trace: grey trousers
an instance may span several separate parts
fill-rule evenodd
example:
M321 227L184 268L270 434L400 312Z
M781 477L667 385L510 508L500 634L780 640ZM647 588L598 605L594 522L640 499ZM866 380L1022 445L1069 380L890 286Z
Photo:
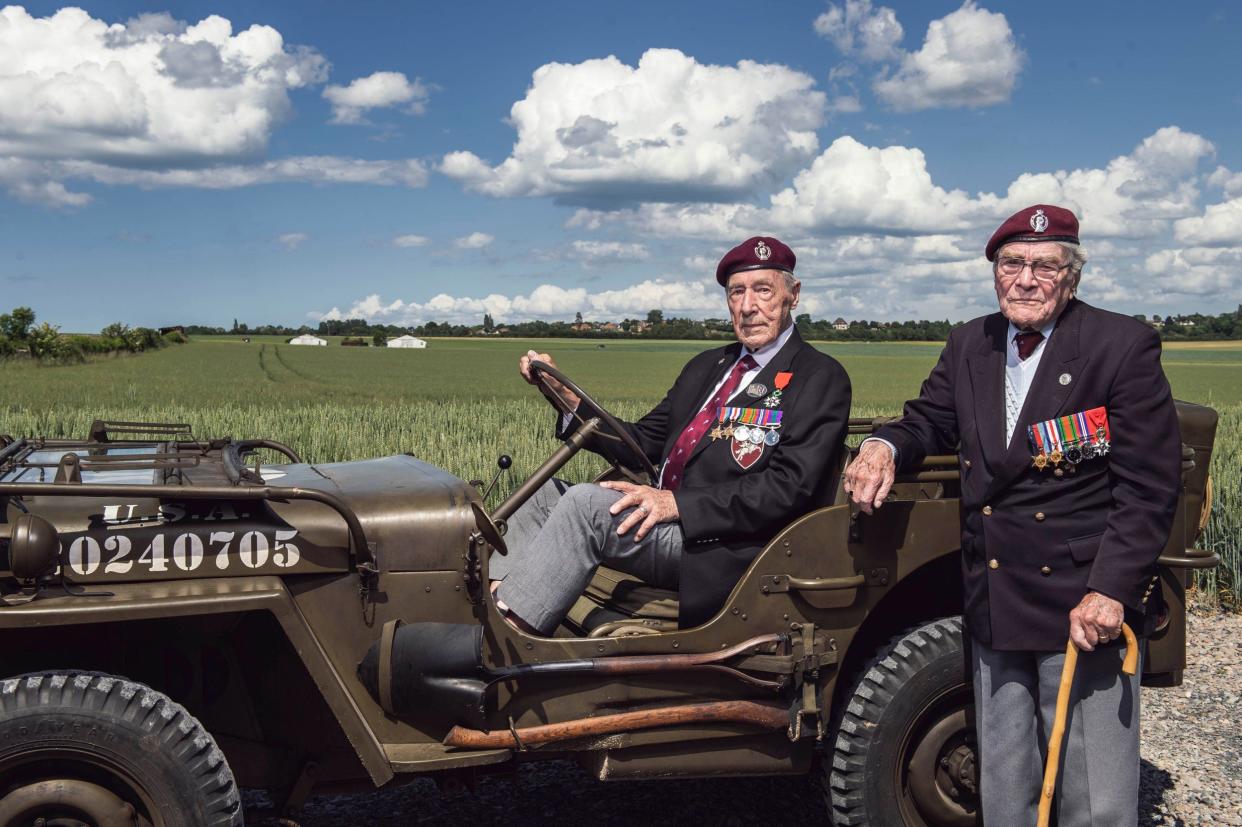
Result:
M1051 732L1065 652L1000 652L972 639L974 681L980 753L980 779L984 827L1019 827L1036 824L1048 738ZM1125 676L1120 670L1124 649L1116 647L1079 653L1065 733L1054 809L1057 813L1059 827L1123 827L1137 824L1139 781L1139 676Z
M660 523L640 541L634 542L637 525L620 537L615 531L631 509L614 516L608 510L623 494L592 484L571 485L555 478L544 485L509 518L506 536L507 556L492 554L489 565L489 579L503 581L496 596L519 617L545 635L551 634L586 588L600 563L638 577L648 584L663 588L676 588L684 540L680 523Z

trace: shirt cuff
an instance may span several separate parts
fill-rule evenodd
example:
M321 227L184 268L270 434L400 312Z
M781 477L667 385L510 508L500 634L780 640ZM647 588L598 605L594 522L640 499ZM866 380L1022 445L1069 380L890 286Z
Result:
M879 442L888 447L892 455L894 465L898 464L899 453L897 447L893 443L886 439L879 437L869 437L860 444L860 449L869 442Z

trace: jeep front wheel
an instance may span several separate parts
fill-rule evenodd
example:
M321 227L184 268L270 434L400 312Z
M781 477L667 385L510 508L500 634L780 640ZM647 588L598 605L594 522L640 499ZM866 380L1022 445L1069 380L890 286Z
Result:
M966 660L962 618L949 616L906 631L880 648L843 699L844 707L831 756L831 766L825 768L825 792L837 823L847 825L905 825L909 827L970 827L978 822L977 744L973 724L973 690Z
M238 791L229 767L213 739L185 709L151 687L108 675L84 672L40 672L0 681L0 824L25 826L38 824L99 827L162 826L212 827L241 825L242 813Z

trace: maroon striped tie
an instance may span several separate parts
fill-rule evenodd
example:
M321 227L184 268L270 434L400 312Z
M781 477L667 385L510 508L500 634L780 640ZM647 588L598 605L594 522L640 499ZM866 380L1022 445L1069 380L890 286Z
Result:
M1042 332L1038 331L1020 331L1014 337L1017 348L1020 361L1025 361L1034 351L1037 346L1044 338Z
M706 436L711 423L717 418L718 411L735 393L744 374L758 366L751 355L747 354L735 364L726 380L693 420L682 432L671 450L664 468L661 487L666 490L676 490L680 483L685 466L697 442Z

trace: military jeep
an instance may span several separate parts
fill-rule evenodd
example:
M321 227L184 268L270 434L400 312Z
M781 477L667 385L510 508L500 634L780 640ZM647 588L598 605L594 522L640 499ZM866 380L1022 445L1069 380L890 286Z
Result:
M96 421L84 439L0 438L0 825L229 825L242 823L239 787L266 789L282 811L294 812L310 794L390 785L424 774L454 785L528 761L573 758L601 780L792 774L815 776L825 792L827 824L974 825L977 801L972 701L961 622L957 456L934 456L897 482L888 504L872 518L853 511L837 484L836 501L798 518L771 538L713 619L696 628L677 628L677 595L603 568L554 637L527 636L504 621L487 589L490 556L504 552L504 519L589 442L613 462L607 474L640 478L651 467L629 467L623 429L608 415L587 421L502 503L486 507L492 485L462 480L411 455L324 464L303 462L294 449L268 439L200 439L181 424ZM1217 416L1208 408L1179 402L1185 473L1177 524L1160 560L1159 586L1170 610L1146 651L1144 684L1177 686L1184 666L1184 596L1190 569L1215 565L1214 556L1193 548L1211 500L1207 475ZM869 434L878 421L854 419L850 434Z

